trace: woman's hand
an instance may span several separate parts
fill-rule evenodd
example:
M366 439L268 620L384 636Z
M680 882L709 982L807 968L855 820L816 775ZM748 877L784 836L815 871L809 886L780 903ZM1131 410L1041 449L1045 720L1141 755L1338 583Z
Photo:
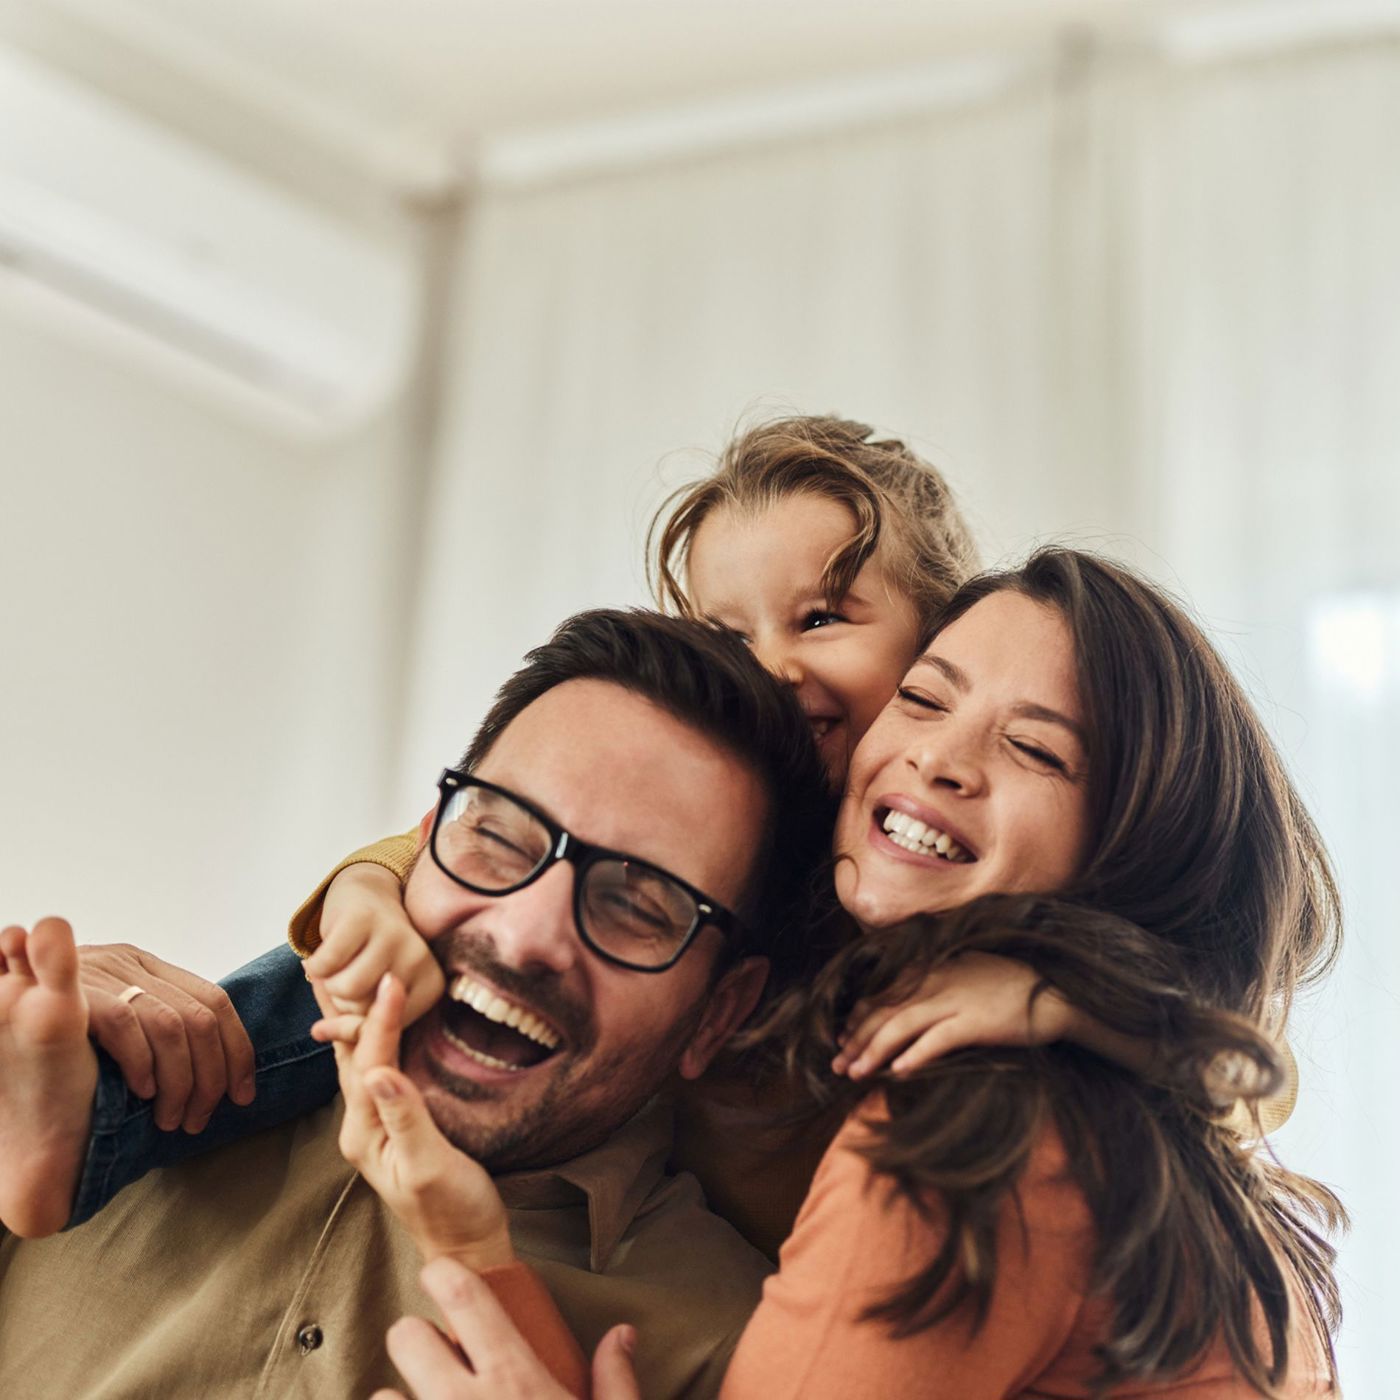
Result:
M991 954L967 953L934 970L907 1000L872 1010L862 1002L853 1011L832 1070L859 1079L886 1065L894 1075L912 1072L955 1050L978 1045L1007 1046L1042 1045L1074 1036L1079 1020L1073 1008L1053 986L1031 999L1042 978L1026 964Z
M141 1098L152 1099L155 1125L168 1132L182 1126L190 1133L201 1131L225 1093L235 1104L246 1105L254 1098L254 1051L242 1023L227 994L215 984L128 944L80 946L77 950L80 982L89 1007L89 1033L117 1063L130 1090Z
M440 999L444 990L444 976L427 943L408 918L403 906L401 885L393 872L373 863L357 863L339 872L327 888L320 917L321 942L304 964L309 977L322 981L336 1012L364 1016L385 973L392 973L407 990L403 1022L410 1025Z
M312 1026L313 1038L333 1041L345 1109L339 1143L343 1156L357 1168L406 1228L426 1260L445 1256L479 1269L514 1261L503 1203L488 1173L473 1159L453 1146L438 1129L416 1085L396 1067L403 1019L404 989L394 974L385 973L367 1018L333 1011L323 984L312 984L326 1018Z
M572 1400L571 1393L558 1384L535 1355L488 1286L468 1270L448 1260L436 1260L422 1270L423 1286L438 1304L458 1345L428 1320L406 1316L389 1328L387 1343L390 1356L418 1400ZM592 1400L641 1400L630 1358L636 1335L626 1324L613 1327L599 1343L592 1365ZM380 1390L371 1400L406 1400L398 1391Z

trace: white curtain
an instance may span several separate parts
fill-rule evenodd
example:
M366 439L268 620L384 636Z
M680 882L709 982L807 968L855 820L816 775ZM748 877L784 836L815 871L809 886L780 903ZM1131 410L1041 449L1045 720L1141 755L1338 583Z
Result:
M1078 47L995 97L853 130L482 194L461 244L441 431L427 506L401 772L404 813L426 807L436 766L458 754L494 683L569 610L642 598L641 531L664 486L704 469L703 458L668 453L716 447L745 410L842 411L899 432L951 475L994 557L1056 535L1130 557L1193 598L1258 696L1336 851L1349 905L1348 953L1324 995L1300 1007L1294 1036L1304 1076L1301 1106L1278 1146L1289 1162L1338 1186L1357 1221L1342 1260L1349 1316L1341 1350L1348 1395L1387 1396L1386 1328L1397 1297L1388 1277L1400 1234L1384 1190L1400 1148L1389 1072L1396 1061L1400 954L1381 886L1398 830L1400 577L1400 162L1400 54L1394 44L1355 44L1228 61L1104 58Z
M461 743L494 682L563 615L583 605L643 600L641 533L663 487L705 469L703 457L671 457L680 448L715 449L746 410L844 411L896 426L950 471L984 526L1017 540L1027 529L1068 521L1046 454L1056 395L1043 370L1059 332L1052 281L1053 125L1045 92L1036 91L922 124L594 178L561 187L485 194L468 228L444 396L447 408L430 499L405 782L422 799L422 777Z
M1141 234L1133 277L1134 360L1139 364L1142 496L1149 535L1239 663L1295 771L1339 865L1347 917L1345 953L1329 984L1297 1007L1292 1035L1302 1079L1298 1112L1276 1141L1282 1160L1338 1187L1354 1218L1341 1260L1346 1315L1341 1352L1347 1395L1380 1398L1395 1390L1386 1352L1400 1292L1392 1281L1400 1224L1391 1190L1400 1143L1394 1070L1399 1049L1400 949L1389 882L1400 825L1400 481L1400 171L1392 138L1400 126L1400 46L1391 45L1171 72L1140 100L1138 178L1127 190Z

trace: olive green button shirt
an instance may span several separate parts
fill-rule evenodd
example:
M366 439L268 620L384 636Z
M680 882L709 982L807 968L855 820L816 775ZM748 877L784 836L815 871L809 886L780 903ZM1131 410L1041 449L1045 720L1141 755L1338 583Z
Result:
M341 1158L337 1145L341 1100L323 1110L185 1164L147 1175L81 1228L41 1241L0 1240L0 1395L7 1400L177 1400L181 1397L367 1397L376 1387L400 1383L383 1347L386 1327L404 1313L436 1316L418 1283L419 1260L412 1243L368 1185ZM656 1103L596 1149L557 1168L500 1178L517 1250L540 1273L587 1353L613 1322L636 1324L641 1392L649 1398L715 1395L734 1344L756 1302L769 1265L728 1226L706 1210L695 1179L664 1171L670 1144L670 1110Z

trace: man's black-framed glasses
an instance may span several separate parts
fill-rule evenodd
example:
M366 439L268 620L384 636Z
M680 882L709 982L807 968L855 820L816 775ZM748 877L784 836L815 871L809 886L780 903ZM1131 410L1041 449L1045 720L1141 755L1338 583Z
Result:
M742 924L735 914L670 872L636 857L581 841L523 798L505 788L454 769L444 769L439 782L440 799L430 841L431 854L438 867L455 882L479 894L505 896L530 884L561 859L575 868L573 910L576 927L584 944L608 962L640 972L662 972L675 965L704 925L714 925L734 944L742 940Z

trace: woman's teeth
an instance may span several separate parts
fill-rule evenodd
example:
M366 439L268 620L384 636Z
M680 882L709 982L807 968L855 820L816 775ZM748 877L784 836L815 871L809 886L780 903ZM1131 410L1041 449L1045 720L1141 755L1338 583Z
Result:
M836 721L830 718L809 716L809 723L814 740L820 741L834 728Z
M934 854L951 862L964 863L972 861L971 855L948 835L903 812L891 810L886 813L882 826L885 833L893 843L912 853L927 855Z

